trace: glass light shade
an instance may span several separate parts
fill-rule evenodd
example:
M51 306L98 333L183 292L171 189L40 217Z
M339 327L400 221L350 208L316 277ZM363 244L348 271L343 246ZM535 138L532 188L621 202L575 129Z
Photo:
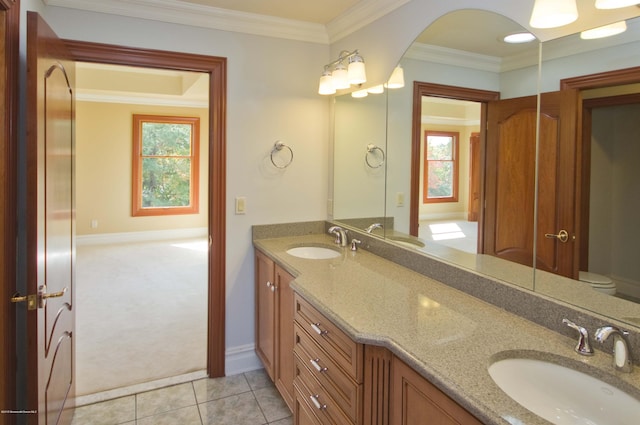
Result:
M535 0L533 9L530 21L530 25L535 28L553 28L563 26L575 21L579 17L575 0Z
M595 5L596 9L615 9L634 5L640 2L637 0L596 0Z
M376 85L378 86L374 86L367 89L368 92L372 94L379 94L384 93L384 89L383 85Z
M348 79L349 83L353 85L362 84L366 82L366 78L365 65L363 59L357 54L349 58L348 73Z
M405 83L404 82L404 74L403 70L399 64L393 71L391 76L386 85L390 89L395 89L404 87Z
M330 95L336 93L336 89L334 88L331 73L328 71L324 71L320 79L319 88L318 93L322 95Z
M582 39L588 40L589 39L594 39L607 37L622 33L627 30L626 21L621 21L615 23L596 28L589 30L581 32L580 37Z
M354 98L362 98L368 96L368 94L367 90L359 90L351 93L351 96Z
M346 89L350 87L350 84L348 78L348 72L346 67L340 62L335 68L332 74L333 87L336 89Z

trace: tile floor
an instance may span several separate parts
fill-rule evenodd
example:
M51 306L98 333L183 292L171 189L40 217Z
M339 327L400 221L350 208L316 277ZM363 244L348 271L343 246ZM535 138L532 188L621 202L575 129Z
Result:
M271 381L262 369L237 375L213 379L202 379L94 404L76 408L72 425L228 425L292 425L293 421L289 410Z

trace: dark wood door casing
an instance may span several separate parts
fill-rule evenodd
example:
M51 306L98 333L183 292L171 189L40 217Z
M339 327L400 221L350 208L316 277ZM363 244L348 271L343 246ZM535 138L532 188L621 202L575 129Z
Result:
M226 238L225 234L226 162L226 58L210 56L121 46L72 40L64 41L76 61L188 71L205 73L209 74L209 177L208 181L209 193L209 247L208 294L208 340L207 371L210 377L225 376L225 276L225 256Z
M420 187L420 155L422 139L421 123L422 111L422 96L428 96L446 98L450 99L472 101L481 103L481 123L486 123L486 105L489 101L497 100L501 97L499 92L436 84L414 81L413 94L412 135L411 159L410 222L409 234L418 236L420 199L419 193ZM481 145L484 143L486 130L485 126L481 125L480 133ZM480 161L482 169L484 162L484 149L481 149ZM483 171L480 175L480 186L484 185L484 174ZM478 239L482 240L482 231L480 225ZM483 219L482 209L480 209L480 223ZM483 201L483 196L481 192L480 205Z
M0 409L17 409L16 390L16 333L15 306L9 302L16 288L17 186L17 142L18 90L19 42L20 0L0 0L0 74L0 115L2 120L0 140L2 144L0 156L0 198L4 204L0 212L0 232L2 239L0 246L0 343L0 373L3 377L0 387ZM16 415L0 414L0 425L15 424Z

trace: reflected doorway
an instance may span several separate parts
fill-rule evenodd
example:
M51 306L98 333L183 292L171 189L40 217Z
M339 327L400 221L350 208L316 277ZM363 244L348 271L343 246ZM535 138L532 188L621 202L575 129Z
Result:
M410 216L410 234L426 241L431 241L467 252L478 253L482 243L482 224L483 216L480 208L482 197L481 188L483 184L483 145L485 138L485 128L481 123L486 121L488 101L499 99L499 93L495 92L419 82L415 82L412 141L411 203ZM444 203L437 199L430 202L424 188L429 186L428 162L430 158L434 158L425 147L426 136L429 131L444 131L459 134L457 152L451 156L457 161L457 177L451 179L457 181L457 199L448 198ZM435 181L440 178L435 174Z

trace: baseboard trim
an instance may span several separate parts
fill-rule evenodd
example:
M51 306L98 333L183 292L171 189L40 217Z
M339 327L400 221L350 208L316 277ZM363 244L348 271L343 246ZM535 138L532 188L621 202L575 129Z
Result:
M225 375L233 375L263 368L263 366L255 352L255 344L247 344L241 346L233 347L226 350L225 355Z
M209 229L205 228L196 228L174 229L151 231L112 233L85 235L80 235L76 237L76 245L95 245L120 243L143 242L165 240L184 238L206 237Z

